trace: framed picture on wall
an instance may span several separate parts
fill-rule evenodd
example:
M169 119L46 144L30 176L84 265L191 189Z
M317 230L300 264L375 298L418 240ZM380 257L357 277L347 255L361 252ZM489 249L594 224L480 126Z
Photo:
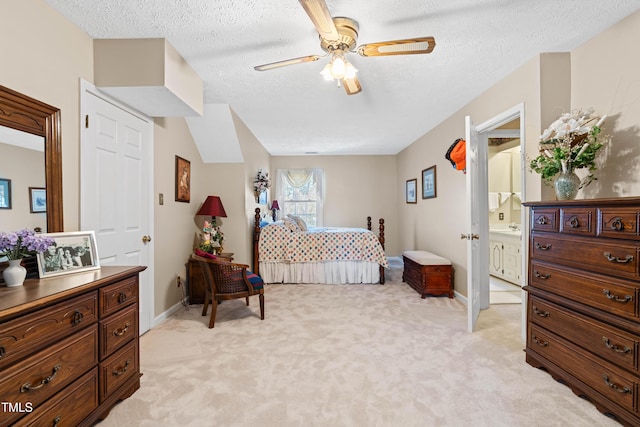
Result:
M190 170L190 161L187 160L176 155L175 158L175 201L190 203L190 179L191 175Z
M417 203L417 179L406 180L406 184L405 193L406 203Z
M260 193L258 197L258 203L261 204L267 204L267 192L266 190L261 192Z
M436 186L436 167L435 165L422 171L422 199L426 199L433 198L437 197Z
M29 187L29 188L30 213L41 213L46 212L46 189L39 187Z
M0 209L11 209L11 179L0 179Z
M41 278L86 271L100 268L94 231L81 231L79 232L44 233L44 235L53 239L54 243L45 252L37 254L37 260L39 276Z

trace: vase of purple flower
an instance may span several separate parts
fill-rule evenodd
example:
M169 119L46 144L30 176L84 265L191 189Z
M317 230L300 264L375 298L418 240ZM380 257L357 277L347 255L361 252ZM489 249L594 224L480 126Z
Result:
M25 229L15 232L0 232L0 257L6 257L10 265L3 270L3 278L7 287L13 287L23 285L26 275L26 270L21 264L22 258L44 252L50 246L54 243L53 239L44 235L36 234L34 230Z

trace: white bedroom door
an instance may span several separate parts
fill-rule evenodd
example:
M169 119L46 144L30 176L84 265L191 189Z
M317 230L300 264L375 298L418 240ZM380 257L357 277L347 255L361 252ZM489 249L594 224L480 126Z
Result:
M95 231L100 265L141 265L149 267L140 274L139 307L139 331L141 335L151 328L153 300L153 244L150 236L153 228L152 209L152 141L153 123L151 119L133 113L115 101L98 92L92 85L83 82L82 98L81 161L81 229Z
M479 133L468 115L465 120L466 134L466 174L467 216L466 233L467 245L467 287L468 309L468 332L473 332L481 309L488 308L489 267L488 250L488 207L487 196L488 192L487 173L487 144L480 144ZM483 291L487 291L487 298L482 298Z

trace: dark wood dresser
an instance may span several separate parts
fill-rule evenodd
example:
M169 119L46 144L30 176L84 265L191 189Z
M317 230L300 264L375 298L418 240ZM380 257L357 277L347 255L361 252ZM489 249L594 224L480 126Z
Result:
M17 425L85 426L105 417L117 402L128 397L140 387L138 315L139 309L139 273L147 267L103 267L97 270L38 280L27 280L23 286L12 288L0 288L0 411L0 426Z
M528 284L524 289L528 292L526 360L532 366L545 369L556 379L566 384L578 395L590 401L602 412L616 419L624 425L640 426L640 305L638 299L640 295L640 198L619 198L611 199L525 203L530 209L529 273Z

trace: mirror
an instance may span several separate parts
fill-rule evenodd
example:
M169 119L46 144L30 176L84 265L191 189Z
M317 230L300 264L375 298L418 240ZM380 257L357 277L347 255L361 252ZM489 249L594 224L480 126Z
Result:
M2 86L0 86L0 125L39 136L44 138L44 154L47 221L47 232L63 232L62 170L61 153L61 121L59 109Z

